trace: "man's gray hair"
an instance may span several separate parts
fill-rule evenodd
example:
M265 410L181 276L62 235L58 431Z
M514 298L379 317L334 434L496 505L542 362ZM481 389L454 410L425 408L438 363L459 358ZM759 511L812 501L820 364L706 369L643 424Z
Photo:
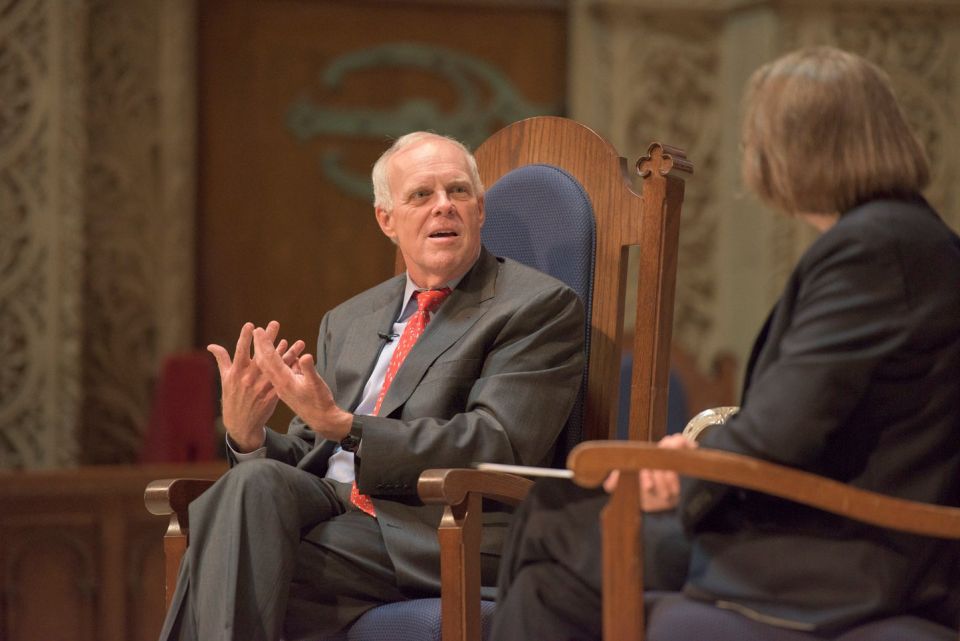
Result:
M453 144L463 152L467 162L470 177L476 197L483 196L484 188L480 177L475 158L465 145L453 138L430 132L420 131L404 135L397 139L390 148L385 151L375 163L372 170L372 181L374 193L374 206L391 212L394 204L390 190L388 167L390 159L399 152L405 149L430 140L447 142Z

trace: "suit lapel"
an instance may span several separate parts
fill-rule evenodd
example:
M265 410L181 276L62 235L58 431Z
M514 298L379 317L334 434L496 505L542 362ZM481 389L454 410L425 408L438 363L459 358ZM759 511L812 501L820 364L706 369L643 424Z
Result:
M432 318L418 341L410 351L389 388L381 406L380 416L387 416L407 401L421 381L426 371L439 356L462 337L484 314L495 294L496 277L499 271L499 262L483 248L478 261Z
M393 324L399 314L401 301L406 282L404 278L398 278L395 295L389 297L385 305L372 309L369 313L358 315L348 330L341 353L335 368L336 387L334 394L338 405L352 410L359 404L364 387L371 374L383 341L378 337L378 333L388 333L392 331Z

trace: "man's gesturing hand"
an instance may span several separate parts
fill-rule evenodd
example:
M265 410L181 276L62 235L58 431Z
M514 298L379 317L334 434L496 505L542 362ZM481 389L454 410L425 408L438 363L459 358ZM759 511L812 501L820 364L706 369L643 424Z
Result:
M252 338L254 327L249 321L241 329L232 361L226 349L218 344L208 345L207 349L216 359L222 383L222 413L224 425L234 444L244 452L252 451L263 445L263 428L274 412L278 398L268 378L264 376L251 357ZM281 340L277 346L275 356L282 362L294 365L305 347L304 341L297 341L287 350L287 340Z
M313 357L309 354L303 354L292 367L281 358L273 344L279 331L279 323L272 321L264 328L253 329L254 362L271 382L278 396L312 429L325 438L340 441L348 435L352 424L353 416L336 405L329 387L317 373Z

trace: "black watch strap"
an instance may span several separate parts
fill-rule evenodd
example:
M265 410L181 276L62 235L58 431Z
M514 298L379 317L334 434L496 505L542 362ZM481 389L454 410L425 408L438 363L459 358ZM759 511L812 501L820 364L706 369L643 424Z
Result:
M340 446L344 451L351 452L355 452L359 447L361 441L360 437L355 436L351 434L349 434L340 441Z

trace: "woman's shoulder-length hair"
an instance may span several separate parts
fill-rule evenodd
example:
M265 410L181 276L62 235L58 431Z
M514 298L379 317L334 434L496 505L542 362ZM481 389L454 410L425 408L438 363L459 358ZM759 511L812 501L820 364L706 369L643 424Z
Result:
M908 124L884 72L861 57L830 47L814 47L793 52L758 69L751 77L745 97L742 139L744 155L742 169L744 183L766 202L785 212L841 213L875 196L916 194L928 185L930 177L929 165L922 146Z

